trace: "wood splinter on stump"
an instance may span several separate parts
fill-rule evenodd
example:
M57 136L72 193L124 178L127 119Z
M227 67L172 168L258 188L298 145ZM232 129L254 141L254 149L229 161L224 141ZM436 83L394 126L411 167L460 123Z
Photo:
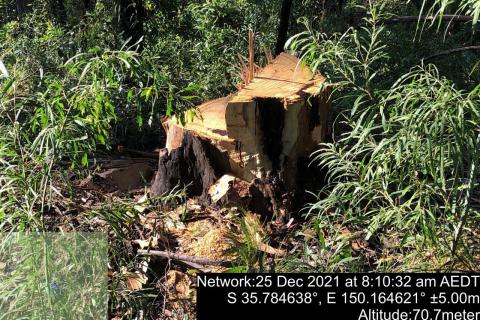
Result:
M260 214L281 214L288 211L291 197L296 192L302 192L298 177L299 162L310 154L320 142L325 141L330 107L328 100L328 92L321 91L320 87L324 79L321 75L312 76L309 69L301 65L296 57L283 52L261 71L243 88L232 95L204 103L197 108L199 116L192 122L182 125L173 117L164 123L167 130L166 148L160 152L158 172L150 192L154 195L159 195L169 191L179 184L190 184L189 196L198 196L207 203L215 202L221 204L230 201L217 193L212 200L211 188L221 179L216 186L227 190L224 195L236 193L249 209ZM221 178L229 174L232 178Z

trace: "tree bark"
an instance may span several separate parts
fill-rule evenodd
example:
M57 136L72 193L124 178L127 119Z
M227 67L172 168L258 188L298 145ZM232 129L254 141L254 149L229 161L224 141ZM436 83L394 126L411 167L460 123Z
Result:
M345 4L345 0L338 0L337 3L338 4L337 9L337 16L340 17L343 12L343 9Z
M282 0L282 7L280 13L280 22L278 30L277 42L276 45L275 54L278 55L284 50L284 46L287 40L289 24L290 20L292 5L292 0Z
M191 197L197 197L201 204L208 205L214 203L210 190L222 175L230 172L228 155L211 141L199 137L186 130L182 134L180 146L170 152L164 148L160 153L156 177L150 191L151 195L156 196L167 194L177 186L181 187L187 185L187 195ZM270 216L275 215L279 218L283 218L282 213L287 211L288 203L284 203L288 193L278 176L274 176L263 179L256 179L250 183L245 182L249 194L247 202L239 201L238 206L241 202L247 208L263 216Z

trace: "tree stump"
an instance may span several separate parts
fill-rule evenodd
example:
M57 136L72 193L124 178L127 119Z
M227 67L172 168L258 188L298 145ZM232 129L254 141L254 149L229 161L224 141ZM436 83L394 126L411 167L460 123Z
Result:
M327 134L329 111L328 92L319 90L324 78L318 75L314 77L308 69L301 66L297 58L286 54L282 54L260 71L249 84L235 94L205 103L197 108L198 117L191 122L182 125L174 117L164 123L167 133L166 148L160 153L159 166L155 181L150 192L155 195L166 193L179 184L189 184L188 190L189 196L197 196L206 203L210 204L212 199L209 190L223 175L227 174L249 183L248 208L256 213L284 215L289 211L295 193L299 192L299 161L309 155L319 143L324 141Z

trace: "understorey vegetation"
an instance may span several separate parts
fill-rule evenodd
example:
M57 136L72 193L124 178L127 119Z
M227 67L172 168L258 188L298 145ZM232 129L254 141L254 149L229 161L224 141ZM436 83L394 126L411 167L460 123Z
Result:
M310 28L290 39L289 47L299 54L303 61L326 75L337 110L335 121L333 142L322 144L319 150L312 154L313 163L325 167L328 173L328 184L317 195L317 200L307 206L306 215L311 217L316 233L315 245L308 246L303 258L314 261L310 264L313 269L340 270L362 269L368 264L373 270L392 271L423 270L477 270L479 253L478 241L479 189L478 151L480 140L478 69L478 55L466 52L454 57L446 57L451 51L431 52L411 62L407 49L401 52L393 52L398 48L390 46L391 36L396 30L388 25L390 18L388 6L372 3L364 9L369 12L357 28L351 28L342 33L326 34ZM437 0L431 7L422 6L417 23L412 26L410 38L414 44L429 43L431 29L447 38L460 36L451 31L454 20L448 22L446 2ZM456 15L474 13L479 8L466 1L457 8ZM475 33L477 18L473 15L462 32ZM459 64L455 69L450 66L451 59L456 59ZM404 59L397 57L405 51L408 56ZM352 249L352 240L361 254Z
M206 271L237 272L328 271L478 271L480 262L480 74L479 1L470 0L408 0L290 1L220 0L191 1L113 0L58 1L52 0L0 0L0 230L5 236L15 232L105 232L109 241L109 291L108 314L111 319L194 319L194 273ZM198 116L194 108L200 102L232 93L242 82L248 59L248 31L255 32L255 63L262 67L282 48L296 56L315 73L323 74L333 107L330 140L321 144L308 160L327 174L322 190L307 190L300 211L288 213L291 220L279 226L273 217L261 217L243 207L205 208L186 196L187 185L179 185L172 191L157 197L148 197L149 170L155 170L157 151L166 144L162 120L175 116L183 124ZM143 169L140 184L134 191L115 190L104 184L104 173L118 162ZM21 287L16 309L20 310L29 304L27 287ZM182 248L180 259L164 259L176 248ZM150 249L164 252L161 259L144 253ZM205 269L193 256L207 259L211 266Z

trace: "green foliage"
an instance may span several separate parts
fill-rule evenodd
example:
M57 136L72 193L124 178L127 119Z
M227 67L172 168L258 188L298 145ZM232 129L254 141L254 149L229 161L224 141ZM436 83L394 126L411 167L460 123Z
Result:
M1 233L0 238L0 319L43 319L47 318L68 319L73 317L78 319L99 318L105 318L106 314L108 293L106 272L108 260L106 236L98 233L35 233L31 234L19 233Z
M426 2L428 1L423 1L421 9L423 14L423 12L436 17L441 21L444 14L450 13L455 14L461 14L468 15L473 17L473 24L477 24L479 20L480 16L480 3L475 0L462 0L458 1L450 0L435 0L430 3Z
M420 66L404 72L395 82L385 81L390 69L388 44L382 41L387 28L378 25L380 7L371 7L366 26L359 30L351 29L341 35L330 37L310 31L292 38L291 48L301 53L302 60L311 65L313 70L321 70L327 78L327 85L332 87L332 95L341 112L337 120L337 134L333 143L325 143L313 156L315 162L328 169L329 184L318 196L317 201L308 207L309 216L315 214L315 226L321 226L319 234L328 234L329 240L318 240L320 247L318 253L325 259L342 248L343 239L341 230L364 232L363 239L379 243L385 256L400 254L409 259L416 260L410 254L416 252L421 254L433 249L436 258L431 261L431 267L439 267L448 262L451 268L475 269L474 260L456 258L458 251L471 259L478 255L477 239L472 230L478 220L479 208L474 196L478 190L478 150L480 139L478 131L480 124L478 109L480 101L478 86L468 91L458 89L454 83L441 75L435 65ZM408 270L413 267L407 264L389 266ZM400 247L387 247L392 241L401 243Z
M132 142L138 147L144 133L159 131L162 116L175 116L183 123L190 120L195 111L189 111L199 100L199 96L206 98L227 94L236 86L239 79L239 56L247 53L247 31L252 28L257 32L256 59L261 64L264 49L272 48L276 40L277 11L280 1L273 5L260 1L209 1L199 2L167 1L158 2L144 1L146 15L142 21L145 33L142 43L132 43L122 28L118 1L106 0L91 1L96 4L88 9L83 1L28 1L23 13L15 9L16 1L0 0L0 8L8 14L0 16L0 85L2 89L0 96L0 229L14 231L41 230L50 228L48 220L61 203L68 202L71 175L92 168L98 151L107 150L116 143ZM120 201L114 205L101 208L94 213L106 222L114 237L110 241L110 258L115 271L136 270L146 259L127 252L123 241L135 237L131 226L140 224L133 204ZM147 317L157 313L161 300L157 289L133 291L125 288L125 279L116 276L112 279L110 311L141 313ZM178 189L173 193L154 199L147 205L161 213L170 202L184 202L184 189Z
M248 56L248 30L253 30L256 34L256 61L261 64L264 60L264 52L273 48L275 44L280 1L269 2L250 0L238 0L232 1L221 0L197 1L163 1L147 4L149 17L146 28L148 32L145 39L145 50L154 55L159 56L167 72L175 79L176 83L182 83L187 84L193 81L202 87L202 97L206 99L221 96L231 92L240 81L239 56ZM158 33L163 36L157 38Z
M478 256L478 210L479 82L478 56L475 51L465 51L453 57L436 53L478 42L479 1L465 0L399 1L393 0L371 1L365 9L363 0L329 1L300 0L293 3L290 33L297 32L288 45L307 64L326 77L336 114L334 141L324 144L313 156L314 163L328 168L329 183L307 207L311 223L297 236L309 239L298 258L286 262L285 269L296 271L315 270L327 271L388 270L441 267L475 269ZM143 135L160 132L162 116L176 116L181 123L189 122L196 112L191 108L201 100L222 96L232 92L240 80L240 67L248 53L247 36L249 29L256 33L255 60L260 66L265 63L264 53L275 46L281 1L234 0L174 1L135 1L136 12L145 12L134 19L144 30L143 38L131 39L125 26L123 2L111 0L83 1L27 1L24 10L18 10L14 0L0 0L0 215L0 229L5 230L46 229L45 213L53 211L53 204L68 196L69 174L90 168L98 153L118 143L142 144ZM139 219L133 203L118 202L95 211L113 231L112 262L118 267L134 269L145 260L124 252L122 242L135 236L131 229ZM239 266L231 271L263 271L267 260L264 251L268 238L257 221L248 217L239 218L239 228L232 239ZM158 293L130 291L121 286L123 279L116 279L111 307L141 311L151 302L158 303ZM152 200L147 206L161 213L169 202L185 202L184 189L177 189L174 193ZM418 23L382 24L396 14L434 16ZM450 13L473 15L473 23L445 23L444 15ZM352 249L354 241L365 241L368 249Z
M335 134L331 143L324 143L312 158L314 163L328 169L328 185L316 195L306 209L309 221L290 244L302 252L276 266L268 245L269 236L256 216L246 214L239 218L231 238L237 265L231 272L277 270L304 271L424 270L445 268L469 270L478 269L479 246L478 231L479 206L478 161L480 116L479 107L480 77L478 53L471 50L435 56L445 50L477 44L480 2L471 0L396 1L392 0L365 1L361 0L331 1L302 0L293 2L290 34L297 33L288 44L312 70L323 73L335 108ZM239 83L241 61L246 62L248 30L255 31L255 62L261 66L265 63L265 54L275 46L282 1L236 0L171 1L131 0L136 16L125 19L127 1L105 0L78 1L0 0L0 230L28 231L50 229L48 218L70 197L70 177L91 170L99 153L118 143L140 145L149 133L159 134L162 118L175 116L184 124L195 115L194 106L198 101L230 94ZM110 235L110 263L112 267L110 313L126 317L157 317L163 301L157 286L164 282L163 275L144 268L151 259L136 254L129 240L142 238L144 217L138 210L139 203L117 199L93 211L91 223L100 217ZM158 214L147 236L156 237L163 231L166 207L186 203L185 188L177 188L173 192L141 204L144 209ZM130 290L125 284L125 277L139 273L148 276L148 285L140 290ZM383 22L398 14L431 16L423 21L393 24ZM473 15L473 23L445 22L444 14ZM126 26L132 21L143 30L143 38L134 36ZM186 207L180 219L186 220Z
M122 44L114 32L113 17L105 18L108 2L98 1L94 11L87 15L86 19L97 19L91 23L76 25L82 32L69 30L54 19L44 19L49 13L46 7L33 5L30 11L18 20L12 20L0 26L0 48L2 64L2 75L0 83L3 88L0 98L0 130L2 134L0 148L2 155L0 163L0 195L2 216L0 222L2 226L23 229L31 225L38 227L42 226L42 216L37 214L49 209L53 196L63 197L57 185L67 181L64 171L60 170L60 164L67 163L74 169L79 169L93 163L93 158L98 148L107 149L113 144L124 141L126 136L160 128L160 118L166 114L170 116L177 115L180 121L186 122L184 111L191 108L197 99L198 86L190 85L181 88L174 84L164 70L158 57L146 52L140 53L135 50L137 45ZM101 41L96 42L96 36L103 37ZM92 42L97 45L89 47Z
M112 126L117 117L124 119L132 114L141 126L145 114L153 114L151 107L162 94L172 101L175 97L172 87L154 72L148 73L148 66L142 65L136 52L127 50L99 52L95 50L90 53L77 55L65 63L62 69L64 78L60 79L52 75L41 76L39 85L45 88L43 92L25 96L15 93L22 83L7 79L3 81L10 86L4 93L1 102L2 128L7 133L3 136L2 145L5 156L3 164L2 176L5 181L17 181L4 184L4 195L12 201L18 202L20 207L27 206L31 216L37 204L42 208L50 199L54 190L52 170L61 161L69 161L74 168L87 165L89 158L95 151L98 145L109 145ZM124 108L118 111L116 107L124 101L135 101L135 109ZM149 86L132 85L133 81L149 83L149 79L144 79L145 74L153 76ZM141 109L145 105L150 106L147 112ZM4 201L5 206L12 208L11 203ZM22 194L30 200L24 201ZM22 171L24 176L17 176ZM179 102L174 107L179 108Z
M262 228L254 218L252 218L252 215L247 213L246 216L238 219L239 225L238 234L232 234L230 238L232 243L231 246L231 251L237 256L236 261L237 266L230 268L228 272L263 272L265 268L264 262L266 254L258 249L259 243L263 243L264 237Z

